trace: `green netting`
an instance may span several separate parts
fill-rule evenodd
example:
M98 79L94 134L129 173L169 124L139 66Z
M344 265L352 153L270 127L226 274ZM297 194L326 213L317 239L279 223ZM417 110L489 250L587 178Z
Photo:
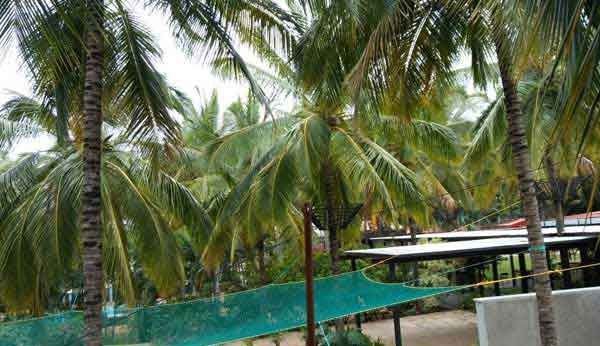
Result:
M185 303L161 305L136 310L122 311L116 316L107 316L104 322L104 345L144 344L166 346L195 346L212 345L252 337L270 334L299 327L305 325L305 288L303 282L273 285L216 298L197 300ZM317 320L321 322L357 313L453 291L458 287L440 288L418 288L397 284L387 284L375 282L367 278L363 272L352 272L336 276L315 280L315 307ZM82 312L69 312L44 318L0 325L0 346L80 346L83 327Z

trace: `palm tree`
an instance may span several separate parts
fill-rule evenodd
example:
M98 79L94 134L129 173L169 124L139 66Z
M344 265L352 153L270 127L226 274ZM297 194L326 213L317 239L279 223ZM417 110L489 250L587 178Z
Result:
M85 45L87 53L85 64L85 84L83 100L84 110L83 150L82 155L84 165L83 169L84 173L83 190L81 201L81 225L82 235L81 240L82 246L85 300L85 318L84 341L87 346L102 346L102 299L103 277L102 266L101 179L102 144L102 93L104 42L102 31L104 31L104 0L86 0L88 11L86 18L87 32L85 38Z
M182 170L177 175L187 181L189 186L200 200L205 201L209 207L208 211L211 216L216 219L222 207L222 200L240 181L260 155L272 144L272 136L277 130L263 133L260 137L249 136L244 139L231 139L234 143L231 154L221 160L214 160L210 158L220 149L219 142L239 132L243 132L258 126L263 115L260 109L260 104L255 96L249 93L246 99L240 99L229 105L219 120L219 105L216 89L198 110L189 105L184 113L184 150L189 160L188 168ZM266 225L259 227L252 227L241 230L240 244L229 244L225 242L218 242L206 248L206 241L195 244L195 251L200 257L205 250L215 254L225 252L226 247L233 251L242 248L247 253L256 253L257 260L256 264L261 283L265 284L268 280L265 263L265 241L267 236Z
M544 240L541 228L538 203L534 183L534 177L531 167L531 163L521 106L512 72L511 54L509 52L509 40L502 41L499 38L495 39L496 51L502 82L508 127L508 132L514 166L517 173L523 210L526 217L531 256L535 273L546 273L548 269ZM538 304L538 314L542 346L553 346L557 345L556 329L552 306L552 291L550 283L550 275L535 275L535 287Z
M522 77L517 86L517 90L523 103L522 110L526 120L526 132L533 163L538 162L544 169L546 178L550 187L551 201L557 225L558 232L562 233L564 226L563 204L565 200L565 188L560 176L569 176L573 173L569 170L574 160L577 165L577 172L585 172L584 163L590 162L588 158L594 150L587 150L580 159L573 160L577 155L577 146L571 139L579 136L578 131L584 128L585 113L574 120L580 122L580 126L572 126L564 131L570 131L569 136L561 136L556 144L550 143L559 118L555 108L555 99L560 92L558 83L547 83L542 71L534 67L530 67L527 71L521 73ZM506 159L510 154L510 148L507 141L505 110L503 104L504 100L502 92L498 90L496 99L492 100L472 129L472 139L465 154L464 163L467 172L482 171L484 167L493 174L485 179L502 179L512 192L516 179L503 179L511 169L511 164ZM479 202L483 205L489 205L491 201L489 197L494 197L502 184L497 184L488 187L488 198L480 198ZM543 179L542 171L539 166L535 174L538 179Z
M380 95L389 94L390 87L399 84L396 80L408 85L410 96L428 86L420 81L415 82L412 75L401 74L402 71L409 71L411 64L416 66L423 61L433 60L433 70L426 70L445 80L450 66L465 45L470 50L473 60L472 68L475 82L484 84L488 70L485 55L490 53L489 46L494 47L495 56L499 65L507 112L508 131L511 145L514 165L518 175L523 207L527 215L529 240L531 245L531 253L534 263L534 272L543 273L547 271L543 238L541 231L528 149L522 122L522 115L513 77L512 64L512 56L509 52L509 45L507 23L502 19L506 10L501 3L487 3L483 2L472 5L468 2L439 7L437 2L419 3L411 7L403 6L402 2L397 2L387 16L381 17L380 24L371 35L369 42L350 79L352 87L356 93L361 92L364 83ZM536 295L538 299L540 330L543 345L555 345L557 341L551 302L551 291L548 275L536 276ZM414 58L414 54L429 53L432 49L437 49L442 54L427 54L422 59ZM491 27L491 36L485 36L486 27ZM463 10L475 7L475 12Z
M306 105L288 116L278 118L274 121L263 122L231 133L219 140L213 154L213 161L222 162L236 149L235 143L251 141L267 134L275 127L278 135L268 151L259 156L249 171L228 195L220 215L214 240L222 241L221 234L232 231L231 225L246 225L267 224L274 225L293 224L299 216L296 204L302 200L325 201L322 208L339 208L341 203L348 204L365 198L363 189L354 187L370 186L371 198L392 210L398 210L400 205L420 204L421 191L417 186L414 174L376 143L353 127L350 116L342 110L320 110ZM334 270L337 263L337 234L329 237L335 241L329 245ZM206 252L208 263L213 260L212 253ZM233 231L233 239L240 236ZM329 233L336 229L328 228Z
M0 250L0 275L4 284L0 286L0 295L13 311L41 313L47 305L47 296L53 291L80 287L74 286L67 279L72 270L81 266L79 241L83 232L76 222L77 211L80 207L84 176L80 147L83 140L78 129L82 120L71 107L71 112L78 120L69 122L71 141L53 146L50 150L30 153L9 164L0 176L0 188L2 192L0 234L3 244ZM149 151L147 141L141 144L123 135L103 139L103 151L101 193L103 198L102 213L103 271L129 304L137 303L133 266L142 266L145 275L156 285L160 296L169 297L179 292L183 281L183 268L181 250L176 240L176 231L182 223L199 233L210 229L210 222L205 219L204 206L194 197L192 192L162 167L157 168ZM58 119L56 108L27 97L17 95L1 108L0 117L4 123L31 129L27 134L12 134L11 143L33 134L57 137L56 123ZM115 134L120 130L104 122L104 129ZM161 153L170 152L165 143L155 143L164 148ZM116 119L129 116L122 114L111 118ZM168 162L168 158L162 157L159 161Z
M0 3L0 42L3 46L14 37L18 38L20 50L28 63L40 60L63 67L79 64L85 72L85 87L83 95L84 115L83 158L85 165L85 187L83 196L81 224L83 230L84 266L86 280L86 344L92 346L100 345L101 284L102 280L101 269L101 160L102 151L101 130L103 106L103 86L108 80L103 74L111 65L104 60L106 53L128 47L107 45L105 32L110 30L110 24L105 22L117 18L129 25L133 22L121 1L116 0L109 3L116 9L117 15L113 15L103 0L88 0L83 9L77 1L57 2L33 1L23 5L9 1ZM152 5L169 11L175 32L191 50L205 48L204 55L212 57L212 63L224 63L248 78L254 91L261 97L262 93L253 81L242 58L235 49L230 34L232 29L244 34L264 33L266 29L276 31L284 25L277 17L266 15L266 9L278 11L278 7L268 1L250 2L206 0L200 3L175 1L153 1ZM147 104L155 101L146 93L154 91L154 86L146 85L141 90L132 85L123 84L124 93L141 92ZM129 129L137 136L141 130L145 135L143 116L138 114ZM33 46L29 40L39 32L48 44L44 46ZM48 69L54 73L54 81L61 85L65 75L60 68ZM64 30L78 37L78 42L69 41L63 42L59 38L64 36ZM48 59L48 47L53 47L62 59ZM76 49L84 42L85 63L80 61ZM125 52L135 55L144 50L144 45ZM137 60L130 69L145 65L149 61ZM140 43L127 34L120 38L128 42ZM143 75L149 71L137 71L138 82L143 82ZM66 119L62 116L58 126L64 130ZM85 18L84 25L78 26L79 18ZM78 11L78 16L73 16L74 9ZM151 114L164 117L165 113ZM61 94L60 88L56 88L57 94ZM45 69L38 69L44 75ZM69 46L67 42L76 44Z

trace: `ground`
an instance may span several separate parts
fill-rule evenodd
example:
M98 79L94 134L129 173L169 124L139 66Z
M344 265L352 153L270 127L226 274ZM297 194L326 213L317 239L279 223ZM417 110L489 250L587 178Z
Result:
M405 317L401 318L401 326L404 346L476 346L477 342L475 313L458 310ZM393 320L388 320L363 323L363 332L375 339L380 338L386 346L394 346ZM301 333L297 332L283 333L280 345L285 346L305 346ZM253 346L274 346L273 340L270 336L253 341ZM242 342L231 344L226 344L232 346L247 346Z

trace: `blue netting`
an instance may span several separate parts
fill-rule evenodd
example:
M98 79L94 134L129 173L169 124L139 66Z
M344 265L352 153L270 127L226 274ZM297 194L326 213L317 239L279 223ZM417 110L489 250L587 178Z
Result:
M275 333L299 327L305 325L305 288L303 282L294 283L275 285L228 295L218 298L204 299L183 303L162 305L135 310L121 311L120 316L105 319L104 345L144 344L166 346L204 346ZM458 287L442 288L416 288L398 284L386 284L375 282L365 277L364 272L354 272L315 280L315 307L317 321L322 322L357 313L453 291ZM44 318L0 325L0 346L82 346L83 317L80 312L69 312Z

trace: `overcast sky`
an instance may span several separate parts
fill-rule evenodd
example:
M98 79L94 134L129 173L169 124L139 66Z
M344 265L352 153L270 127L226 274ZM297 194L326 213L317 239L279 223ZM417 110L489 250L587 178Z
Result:
M220 103L222 108L234 101L239 97L244 97L247 93L247 85L232 81L225 81L212 74L209 68L198 58L190 58L178 48L172 36L165 17L161 13L138 10L137 15L151 30L163 52L162 59L157 65L158 69L166 76L170 84L178 88L190 96L196 104L200 104L203 98L209 97L213 89L217 89ZM15 49L0 54L0 104L5 103L13 92L31 96L31 90L25 73L21 68L21 62ZM23 142L12 155L46 148L51 143L46 139ZM249 63L250 62L255 64L259 62L246 50L241 49ZM198 88L201 95L195 89Z
M220 103L222 109L240 97L245 97L247 90L247 84L231 81L225 81L212 74L210 68L206 66L199 57L187 57L177 45L172 36L165 17L160 13L147 11L140 8L136 14L150 29L162 50L162 60L158 62L158 68L167 78L169 83L186 93L197 105L210 95L213 89L217 89ZM17 52L13 49L0 54L0 104L5 103L13 92L31 96L31 92L26 75L20 67L21 62ZM47 139L42 138L21 143L11 155L13 157L21 153L47 148L52 143ZM257 65L263 65L246 49L240 49L246 60L250 63ZM461 67L468 63L468 59L464 58L457 65ZM468 117L476 117L477 113L468 114ZM199 89L199 95L195 88Z

